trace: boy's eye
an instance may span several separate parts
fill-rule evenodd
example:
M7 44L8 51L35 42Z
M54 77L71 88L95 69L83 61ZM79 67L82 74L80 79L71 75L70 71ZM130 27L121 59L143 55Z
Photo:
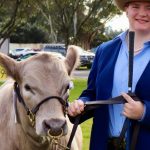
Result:
M138 6L134 6L131 8L140 8Z
M134 8L139 8L139 5L135 4L131 4L131 7Z

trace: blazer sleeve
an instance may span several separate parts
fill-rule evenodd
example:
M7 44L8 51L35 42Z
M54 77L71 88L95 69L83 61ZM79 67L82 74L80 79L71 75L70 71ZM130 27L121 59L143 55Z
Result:
M85 104L86 101L91 101L96 100L96 81L98 69L98 66L100 59L102 51L102 45L104 44L100 45L97 49L96 55L95 56L94 61L92 65L90 73L88 78L87 87L82 93L78 99L82 100ZM81 123L88 119L93 117L94 115L94 110L89 110L91 111L87 111L82 114L81 113L80 123ZM76 117L73 117L69 116L70 121L73 123L74 123Z
M98 66L100 59L102 51L102 45L104 44L100 45L97 49L97 50L94 61L92 65L92 67L88 78L87 87L82 93L79 98L80 99L84 101L84 102L89 101L97 100L96 99L96 81L98 69L99 69Z
M148 126L150 129L150 101L144 100L145 108L146 108L145 115L141 122L142 124Z

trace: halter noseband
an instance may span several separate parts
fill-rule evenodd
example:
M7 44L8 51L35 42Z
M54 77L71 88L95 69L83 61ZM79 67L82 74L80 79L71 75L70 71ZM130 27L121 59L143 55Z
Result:
M22 103L26 111L32 126L35 126L35 117L37 112L42 104L52 99L56 99L62 104L63 108L64 115L66 115L66 109L68 105L68 101L63 100L61 97L55 96L50 96L44 99L40 102L34 107L30 110L26 104L22 96L21 95L19 86L17 82L15 82L14 85L14 89L17 95L17 97L20 103Z

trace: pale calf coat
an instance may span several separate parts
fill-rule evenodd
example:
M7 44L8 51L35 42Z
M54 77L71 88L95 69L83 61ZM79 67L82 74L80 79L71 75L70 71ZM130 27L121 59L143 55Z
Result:
M14 92L14 80L18 83L20 88L20 92L26 103L30 110L42 100L47 97L52 96L57 96L61 97L66 100L68 96L68 90L67 90L70 80L70 75L73 70L77 64L78 60L77 47L75 46L70 46L68 49L66 58L63 60L51 54L39 54L28 59L24 61L18 62L10 58L5 55L0 53L0 64L6 69L7 73L11 78L8 78L5 84L0 87L0 149L3 150L56 150L62 148L52 145L51 147L48 142L42 143L41 136L45 136L47 133L47 124L45 125L47 122L52 124L52 126L59 128L59 124L62 123L63 132L64 136L61 137L61 141L62 145L66 145L69 139L71 130L72 130L72 125L67 117L65 118L62 107L61 103L57 99L53 99L48 101L41 105L36 115L34 128L32 127L26 114L26 112L22 104L17 101L17 109L14 108L14 100L17 98L13 98ZM79 127L73 141L71 150L82 150L82 135L81 128ZM18 123L15 123L15 110L19 111L18 112L17 119ZM68 125L68 130L66 129Z

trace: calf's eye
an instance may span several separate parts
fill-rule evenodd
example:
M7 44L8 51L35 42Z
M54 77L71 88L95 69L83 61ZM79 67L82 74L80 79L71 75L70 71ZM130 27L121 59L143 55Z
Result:
M27 84L24 86L27 91L30 91L31 89L31 87Z
M23 87L25 87L26 91L28 91L32 93L32 94L36 94L35 93L31 87L27 84Z

